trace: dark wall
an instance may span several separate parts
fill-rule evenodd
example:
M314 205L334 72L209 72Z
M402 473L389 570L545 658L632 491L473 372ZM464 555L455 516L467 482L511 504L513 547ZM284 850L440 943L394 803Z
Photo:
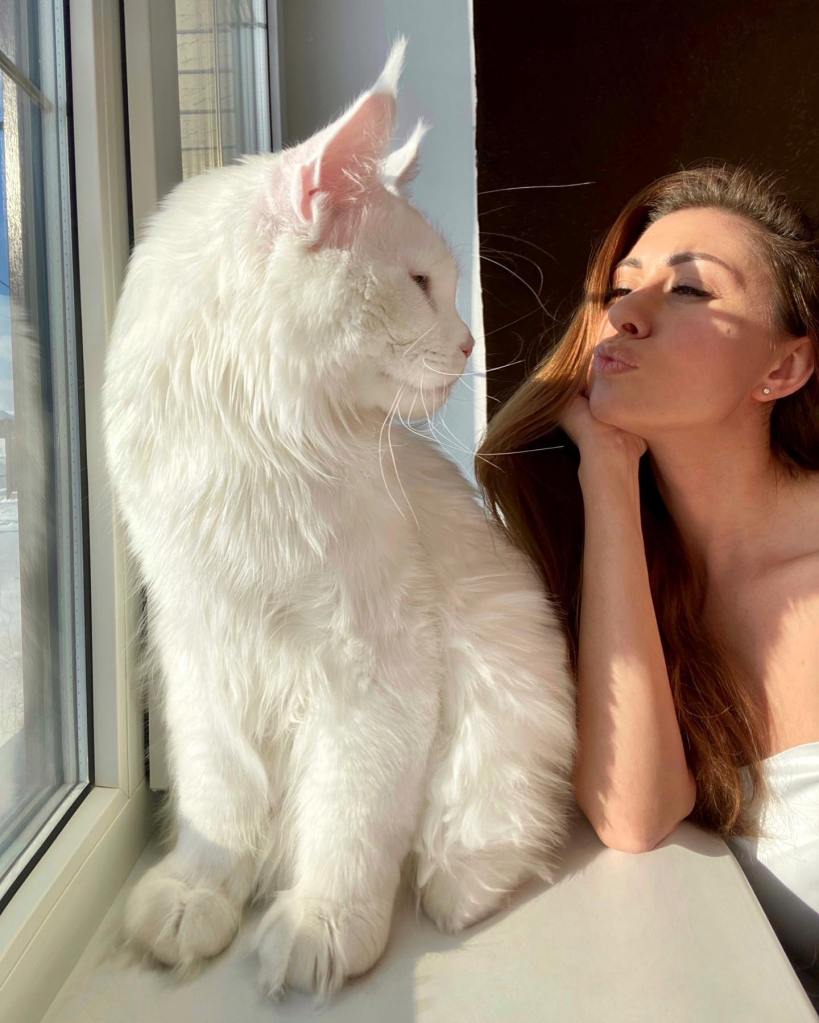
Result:
M818 0L710 0L540 0L474 0L477 83L477 150L484 309L488 369L518 358L525 362L488 375L488 394L503 398L532 367L577 303L591 248L630 197L654 178L711 157L781 174L781 185L814 216L819 212L819 145ZM539 293L545 312L527 286L488 260L500 261ZM594 184L569 188L516 188L587 181Z

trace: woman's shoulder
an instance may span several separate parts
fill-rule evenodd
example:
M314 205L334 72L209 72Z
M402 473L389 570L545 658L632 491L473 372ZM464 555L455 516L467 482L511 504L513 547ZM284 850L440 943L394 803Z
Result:
M771 541L769 552L758 564L753 579L746 580L756 585L773 582L779 579L797 576L808 580L812 578L819 591L819 471L808 474L790 486L787 493L787 499L780 503L781 511L770 519Z
M799 495L792 507L794 514L786 517L788 521L771 519L771 527L778 532L766 554L757 559L752 570L735 577L727 588L723 586L713 602L715 616L712 620L744 679L765 709L769 730L766 745L771 754L798 744L819 739L819 513L819 473ZM806 514L813 501L812 514Z

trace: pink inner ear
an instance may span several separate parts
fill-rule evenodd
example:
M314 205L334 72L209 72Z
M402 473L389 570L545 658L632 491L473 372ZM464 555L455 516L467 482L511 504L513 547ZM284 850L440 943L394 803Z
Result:
M316 161L314 160L300 167L299 212L302 218L306 221L312 221L313 217L312 212L312 197L318 189L313 184L316 166Z
M391 94L377 93L366 95L327 142L320 153L317 172L312 182L312 188L327 193L332 204L368 189L377 178L378 163L391 135L395 104L394 98Z

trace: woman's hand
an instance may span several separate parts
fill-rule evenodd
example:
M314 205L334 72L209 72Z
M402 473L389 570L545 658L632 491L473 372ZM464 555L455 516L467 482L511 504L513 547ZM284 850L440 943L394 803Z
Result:
M647 449L647 443L643 438L597 420L591 413L588 398L585 393L581 393L573 398L560 417L559 425L580 450L581 462L601 459L602 464L623 463L636 467L641 457Z

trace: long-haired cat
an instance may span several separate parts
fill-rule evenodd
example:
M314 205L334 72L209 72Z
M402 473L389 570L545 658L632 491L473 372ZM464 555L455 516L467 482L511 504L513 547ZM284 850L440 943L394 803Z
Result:
M248 898L273 900L256 933L262 989L272 994L287 986L327 993L374 964L385 947L402 864L411 865L418 899L439 928L454 932L493 913L509 892L534 875L549 878L566 831L574 744L574 694L562 628L530 564L489 521L470 486L431 441L395 424L441 407L474 344L455 307L456 267L446 243L405 198L424 126L387 156L405 41L400 39L376 83L334 122L298 146L203 174L181 184L164 201L132 254L105 367L104 414L107 459L127 538L147 591L150 641L160 668L160 699L168 736L175 846L134 888L126 909L126 932L137 945L178 970L219 952L233 939Z

